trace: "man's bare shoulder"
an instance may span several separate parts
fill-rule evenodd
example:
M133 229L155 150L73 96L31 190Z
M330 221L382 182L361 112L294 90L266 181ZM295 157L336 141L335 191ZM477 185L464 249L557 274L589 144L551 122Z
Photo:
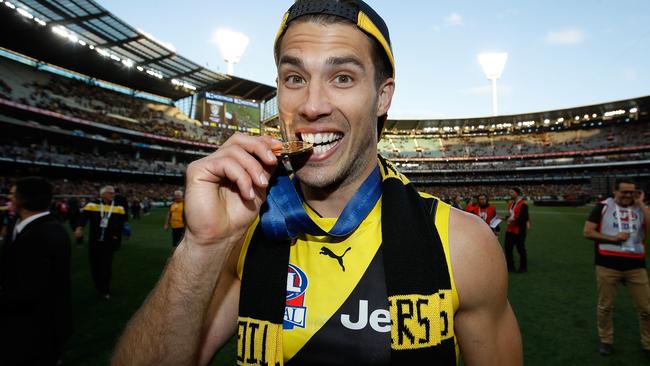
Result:
M494 234L487 224L477 216L452 208L450 213L449 234L451 265L460 302L461 309L476 306L486 302L507 298L507 274L503 252Z

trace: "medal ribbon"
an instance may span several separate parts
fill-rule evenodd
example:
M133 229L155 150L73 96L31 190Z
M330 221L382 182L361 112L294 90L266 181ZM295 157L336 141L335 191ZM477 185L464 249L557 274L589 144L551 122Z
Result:
M303 197L298 193L299 188L297 179L291 180L283 166L279 165L277 174L271 179L266 203L262 206L260 216L260 225L265 235L272 240L283 240L296 238L299 234L304 233L316 236L325 236L342 237L348 235L357 228L370 212L382 194L381 176L378 165L365 180L347 204L331 230L326 231L319 227L309 216L303 206Z
M101 234L99 240L100 241L104 241L104 236L106 227L103 227L102 222L105 218L108 221L113 213L114 201L111 201L111 204L109 209L107 215L104 214L104 207L103 202L100 202L100 222Z

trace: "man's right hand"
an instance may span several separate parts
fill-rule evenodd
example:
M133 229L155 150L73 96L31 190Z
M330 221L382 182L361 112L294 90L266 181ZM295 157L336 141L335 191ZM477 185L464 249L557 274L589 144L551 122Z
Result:
M617 243L622 243L628 240L630 236L630 233L626 232L620 232L615 236L614 237L614 242Z
M266 199L266 189L271 176L278 162L271 149L279 147L282 143L267 136L255 137L237 133L225 142L217 151L206 157L191 163L187 169L186 189L185 196L186 238L194 244L211 245L227 239L237 239L243 236L258 214L261 206Z

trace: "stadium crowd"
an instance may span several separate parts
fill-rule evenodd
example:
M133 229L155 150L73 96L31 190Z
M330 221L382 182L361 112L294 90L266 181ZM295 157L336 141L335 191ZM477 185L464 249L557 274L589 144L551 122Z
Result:
M0 97L42 109L78 118L146 133L192 141L219 144L233 134L233 130L214 127L204 127L197 121L189 118L174 106L150 101L131 96L77 80L36 71L26 66L0 60L0 75L7 79L0 79Z
M47 179L53 186L53 194L56 199L64 199L68 197L76 197L83 198L87 200L94 200L98 198L101 186L106 185L112 185L119 192L129 200L136 199L141 201L148 200L154 202L168 202L173 200L173 193L175 190L182 189L182 185L163 182L149 182L145 183L121 180L94 180L61 178L59 179ZM14 177L0 176L0 197L6 197L16 178Z
M650 152L633 153L610 155L582 156L554 158L518 159L513 159L486 161L477 161L473 160L467 161L414 161L407 164L399 164L398 166L404 171L458 171L462 172L471 171L490 171L511 170L523 167L549 167L573 165L596 164L605 164L615 162L650 160Z
M447 185L425 186L419 186L418 190L435 196L449 202L455 197L459 196L466 200L471 198L480 194L486 194L489 199L508 199L508 185ZM592 196L591 186L588 184L523 184L518 186L522 189L524 196L532 200L547 199L556 199L560 198L569 200L584 196Z
M90 166L104 168L143 172L161 173L184 174L186 164L150 159L138 158L134 158L133 155L117 151L91 152L80 151L74 146L51 145L47 147L33 144L29 146L14 144L0 145L0 157L10 159L18 159L36 162L44 162L52 164L72 165L81 166Z
M380 149L386 157L437 157L441 158L464 157L511 156L550 153L575 152L598 149L627 147L647 145L650 140L650 130L647 123L637 122L629 125L619 124L615 126L597 127L586 129L577 129L549 132L541 132L525 134L512 134L468 137L470 136L440 138L436 137L387 135L380 143Z

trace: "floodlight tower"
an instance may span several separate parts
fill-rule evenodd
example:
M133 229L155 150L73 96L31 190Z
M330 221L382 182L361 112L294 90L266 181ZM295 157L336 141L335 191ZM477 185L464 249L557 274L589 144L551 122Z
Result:
M487 79L491 81L492 87L492 108L493 116L498 116L497 97L497 81L501 76L508 57L508 53L483 53L478 56L478 59Z
M227 71L228 75L234 75L234 64L239 62L247 47L250 39L245 34L227 29L219 29L215 34L214 38L219 48L222 58L226 61L228 66Z

